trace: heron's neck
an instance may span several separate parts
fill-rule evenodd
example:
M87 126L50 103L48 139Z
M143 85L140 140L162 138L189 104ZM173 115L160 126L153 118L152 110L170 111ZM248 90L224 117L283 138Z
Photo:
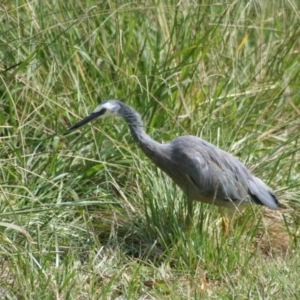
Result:
M131 134L134 140L146 155L155 163L155 160L157 156L160 152L160 148L162 145L154 140L144 131L143 127L143 123L141 119L139 114L130 107L128 107L128 112L123 115L123 117L130 129Z

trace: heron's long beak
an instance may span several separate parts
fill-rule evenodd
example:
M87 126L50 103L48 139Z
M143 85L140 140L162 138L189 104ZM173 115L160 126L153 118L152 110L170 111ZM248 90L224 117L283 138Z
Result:
M90 122L96 119L102 114L104 114L100 112L102 111L98 112L94 112L92 113L88 116L79 122L69 128L67 132L68 133L73 130L77 129Z
M98 117L99 117L99 113L91 113L91 114L79 122L69 128L68 131L74 130L79 128L88 123L92 121Z

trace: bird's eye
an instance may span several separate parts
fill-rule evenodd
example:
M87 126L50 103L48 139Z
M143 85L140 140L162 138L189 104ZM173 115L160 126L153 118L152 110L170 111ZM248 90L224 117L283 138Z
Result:
M101 115L106 114L104 113L108 110L105 108L104 108L100 110L99 115Z

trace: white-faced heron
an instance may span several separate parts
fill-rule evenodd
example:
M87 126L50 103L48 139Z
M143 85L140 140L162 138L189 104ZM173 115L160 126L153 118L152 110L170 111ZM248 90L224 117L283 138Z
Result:
M91 121L108 116L115 116L122 117L129 126L132 137L145 154L153 163L174 180L175 183L181 188L188 198L188 209L187 224L190 224L192 216L192 200L198 201L210 204L214 204L220 207L238 207L243 204L252 203L259 205L263 205L275 211L278 207L278 200L272 190L263 182L252 174L241 162L231 155L202 139L194 136L183 136L176 138L170 142L165 144L158 143L145 133L140 115L131 107L117 100L108 100L99 105L91 114L70 128L69 131L76 129Z

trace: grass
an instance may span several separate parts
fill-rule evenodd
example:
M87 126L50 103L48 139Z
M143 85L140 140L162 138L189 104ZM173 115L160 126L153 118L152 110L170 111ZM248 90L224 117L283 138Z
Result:
M191 1L72 1L30 1L17 0L1 3L0 42L0 104L0 177L0 249L1 257L0 296L7 299L299 299L300 289L299 262L300 195L299 190L299 115L300 111L299 90L299 63L300 9L297 1L203 1L199 4ZM126 125L120 119L107 119L67 136L62 135L67 128L89 113L100 101L118 98L135 107L143 118L147 132L158 141L166 142L177 136L188 134L197 135L238 157L255 174L272 187L280 200L280 212L271 212L266 209L251 208L233 222L232 231L227 237L222 234L220 216L216 208L199 203L195 205L195 219L189 236L184 232L185 198L176 186L149 162L133 142Z

